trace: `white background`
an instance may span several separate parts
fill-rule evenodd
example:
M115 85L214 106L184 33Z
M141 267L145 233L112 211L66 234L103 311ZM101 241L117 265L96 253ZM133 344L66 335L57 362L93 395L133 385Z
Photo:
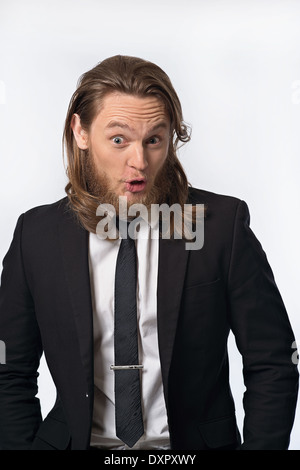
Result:
M300 235L299 231L300 195L299 183L300 121L300 1L282 0L148 0L105 0L0 0L0 138L1 166L0 205L1 215L0 256L1 260L8 249L17 218L22 212L35 206L52 202L63 197L66 180L62 157L61 137L68 103L80 75L105 58L119 53L143 57L160 65L169 75L181 99L185 121L192 125L192 140L180 153L190 181L194 186L220 193L237 196L248 203L251 215L251 225L267 254L289 314L296 338L300 339L299 298ZM231 378L240 429L243 421L241 361L231 336L230 340ZM43 360L40 369L40 395L44 415L51 409L55 398L55 390ZM300 449L300 417L298 412L292 434L290 449Z

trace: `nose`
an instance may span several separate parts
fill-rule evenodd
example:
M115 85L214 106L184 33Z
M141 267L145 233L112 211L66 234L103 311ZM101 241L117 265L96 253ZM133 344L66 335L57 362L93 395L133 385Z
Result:
M148 164L146 152L144 146L141 144L137 143L136 145L132 146L130 150L130 154L127 162L129 166L136 169L136 170L143 171L147 168Z

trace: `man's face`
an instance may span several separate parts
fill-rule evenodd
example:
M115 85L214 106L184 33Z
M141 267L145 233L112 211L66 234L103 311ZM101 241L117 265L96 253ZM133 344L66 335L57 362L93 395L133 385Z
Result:
M99 183L105 184L108 191L116 196L126 196L129 204L144 201L150 193L156 177L166 161L170 138L170 121L163 104L158 98L152 96L143 98L121 93L111 93L104 98L101 110L92 123L88 137L89 152L92 159L91 166Z

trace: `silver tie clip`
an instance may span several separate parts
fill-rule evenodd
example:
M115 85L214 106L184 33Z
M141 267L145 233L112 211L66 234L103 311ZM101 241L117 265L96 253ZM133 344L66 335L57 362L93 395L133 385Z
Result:
M142 365L111 365L110 368L112 370L128 370L143 369L144 366Z

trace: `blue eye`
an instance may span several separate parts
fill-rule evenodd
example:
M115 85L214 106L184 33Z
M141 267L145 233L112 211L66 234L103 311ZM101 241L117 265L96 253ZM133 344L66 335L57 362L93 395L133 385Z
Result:
M114 137L113 140L114 143L118 145L119 145L123 143L123 138L121 137Z
M159 143L159 138L157 137L154 137L150 138L148 142L151 144L155 144Z

